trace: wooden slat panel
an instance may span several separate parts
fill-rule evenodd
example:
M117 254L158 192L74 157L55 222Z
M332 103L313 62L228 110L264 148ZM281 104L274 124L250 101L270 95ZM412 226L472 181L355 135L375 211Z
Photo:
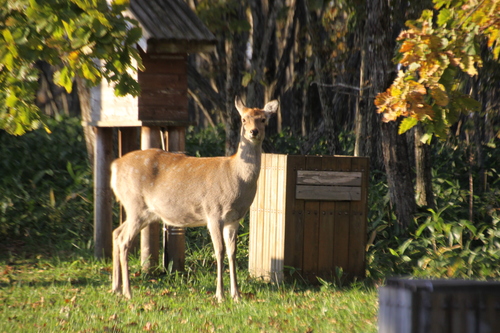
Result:
M260 190L262 182L262 177L259 177L257 184L257 190L256 195L252 204L250 208L249 233L249 271L251 276L257 276L256 272L258 263L256 258L257 250L256 244L257 242L257 238L259 215L260 208L259 205L260 198L262 191Z
M350 204L351 214L349 240L349 266L352 271L350 273L358 277L365 277L365 254L367 238L367 208L369 171L369 159L365 158L351 158L351 165L352 171L357 171L363 174L361 190L362 188L361 196L359 201L352 201Z
M271 211L272 209L271 198L275 197L274 188L275 179L273 176L272 163L274 156L273 154L268 154L266 157L265 169L260 171L263 171L266 177L265 186L266 199L263 205L264 209L263 230L262 243L258 245L262 247L262 260L261 265L262 269L262 273L266 281L270 280L269 279L269 273L271 269L270 264L270 249L272 240L271 237L271 228L274 227L274 220Z
M269 237L266 243L266 247L268 248L268 253L266 259L268 267L267 275L268 280L272 280L275 272L276 272L276 261L274 260L277 249L276 247L277 243L277 234L276 229L278 222L278 213L279 208L277 205L277 193L279 184L278 173L278 154L267 155L271 158L271 162L267 164L270 171L270 178L267 182L269 185L269 197L268 202L269 206L266 213L269 215L269 219L266 228Z
M334 275L333 257L334 249L335 225L335 202L331 201L320 201L320 213L319 236L318 249L319 247L318 264L318 272L322 278L331 279ZM329 157L322 160L322 170L331 170L334 166L334 158Z
M284 276L283 270L284 268L284 241L285 233L284 235L285 227L285 200L286 190L285 186L286 174L285 170L287 161L287 156L281 154L276 156L278 157L277 173L278 180L277 187L277 214L276 237L277 235L275 256L271 259L275 261L275 282L279 282L283 280Z
M320 218L319 211L319 201L306 201L304 207L305 220L304 229L303 265L303 274L305 278L314 283L318 281L316 278L318 270L318 258L319 250L317 245L319 240L319 222ZM306 156L306 169L312 170L317 169L321 169L322 157L318 156Z
M286 199L287 203L286 212L285 245L285 261L283 265L301 269L303 260L302 255L302 250L304 246L303 234L304 224L304 200L295 200L295 189L297 170L305 169L305 156L288 156L286 171L287 175L286 184Z
M341 267L346 273L350 270L348 266L349 260L348 256L349 250L350 215L350 202L344 201L339 201L335 203L335 227L334 250L334 260L333 267ZM333 171L351 171L351 158L336 158L334 161Z
M361 200L361 187L335 186L325 186L303 185L296 185L296 198L306 200L318 200L341 201L356 201Z
M254 200L255 210L255 217L252 221L254 226L250 233L250 242L249 246L251 247L249 257L251 267L250 271L254 277L259 277L263 276L262 268L263 256L262 258L263 250L262 245L264 233L264 214L266 198L265 184L266 180L266 173L261 168L261 171L258 182L258 192L257 196ZM264 153L262 156L262 166L266 166L266 157Z
M142 91L138 101L140 108L145 107L155 107L158 109L166 108L167 109L183 109L187 108L188 101L187 96L187 91L160 89L155 90Z
M189 121L189 115L187 109L180 109L178 108L174 109L158 107L140 107L139 120L146 121L155 121L153 120L160 121L166 119L173 121Z
M187 72L187 55L183 54L179 54L178 56L169 56L153 55L146 53L141 53L141 55L145 69L145 71L139 73L152 74L178 74L185 75Z
M163 74L151 73L147 74L143 72L139 72L138 77L138 81L141 87L141 91L156 89L166 89L183 90L181 91L187 90L187 74Z
M302 170L297 172L297 184L308 185L330 185L353 186L361 186L362 178L362 172L348 172L326 171L320 171ZM324 159L332 159L332 157L324 157Z

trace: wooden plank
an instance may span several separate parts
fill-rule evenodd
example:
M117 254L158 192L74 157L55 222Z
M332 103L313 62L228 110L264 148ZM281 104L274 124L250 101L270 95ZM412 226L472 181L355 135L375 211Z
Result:
M271 154L271 163L268 163L270 174L269 185L270 189L268 193L270 194L268 202L269 206L267 213L269 216L269 222L266 226L269 237L268 241L266 245L269 249L267 260L268 262L268 270L267 275L270 281L274 281L274 275L277 269L276 257L277 247L276 249L277 241L277 231L278 219L277 211L279 210L277 197L277 193L279 185L278 172L278 162L279 154Z
M252 264L253 268L251 270L253 276L258 278L262 277L262 267L263 263L262 252L262 242L264 234L264 214L266 199L266 189L265 185L266 181L265 167L266 163L266 157L263 153L261 164L262 165L257 187L258 196L254 200L256 207L254 223L254 228L250 232L250 237L252 248L251 252L252 256Z
M275 158L275 154L268 154L266 157L266 161L264 173L266 178L265 185L266 200L264 204L265 210L264 208L263 234L262 243L261 245L263 249L262 256L262 264L263 274L266 281L269 281L271 266L270 258L271 254L270 250L272 245L271 230L274 226L274 221L273 217L271 213L272 208L272 204L271 200L275 197L274 188L274 184L275 180L273 176L272 163Z
M181 90L187 90L187 73L183 74L161 74L153 73L147 74L139 71L138 80L142 91L146 90L161 89L163 88Z
M147 74L151 73L158 74L183 74L187 73L187 55L183 54L179 54L174 56L162 57L153 57L149 54L141 52L141 56L145 69L143 73Z
M277 237L276 241L275 264L275 274L274 278L276 283L283 281L284 277L284 247L285 239L284 241L285 233L285 210L286 208L285 203L286 187L285 189L286 174L285 170L287 161L287 156L282 154L278 155L277 175L278 179L277 190L277 218L276 233Z
M335 272L333 262L334 243L335 231L335 202L331 201L320 201L320 208L319 237L318 246L319 250L318 259L318 273L323 279L332 280ZM329 156L324 156L322 162L322 170L331 170L334 166L335 157Z
M255 277L259 276L256 274L257 266L256 252L257 250L257 239L259 212L259 206L261 191L262 176L260 176L257 183L257 190L256 195L252 204L250 208L249 229L249 270L250 276Z
M187 106L186 108L178 107L172 108L153 106L140 106L139 119L145 121L152 120L156 120L160 121L161 120L168 119L172 121L189 121L189 116L187 110Z
M349 266L352 274L357 277L361 278L365 276L365 255L367 239L367 207L368 193L369 171L369 158L353 157L351 160L351 167L353 171L357 171L362 174L362 182L360 200L358 201L352 201L350 204L351 216L349 238Z
M311 282L317 282L318 262L318 255L319 251L318 247L319 235L319 222L320 218L319 211L319 201L308 201L305 202L304 209L304 235L303 258L303 273L305 278ZM306 156L306 170L314 170L321 169L322 157L318 156Z
M149 273L155 270L159 264L159 251L160 229L160 224L157 222L152 222L141 231L141 255L142 271ZM157 148L161 148L161 142L160 127L141 127L141 149Z
M173 271L184 271L185 267L185 252L186 248L185 241L185 228L169 226L163 229L163 245L164 249L163 262L164 267L169 267L171 266ZM170 126L164 134L165 141L164 145L169 152L180 152L185 151L185 127L180 127ZM159 145L161 148L162 144L160 141Z
M289 155L287 158L286 175L287 173L286 186L286 199L285 236L285 258L284 265L298 269L302 269L303 258L302 257L302 252L304 245L303 235L304 229L304 217L303 213L304 209L304 200L299 200L295 198L295 188L297 171L305 169L305 156L295 156Z
M348 267L349 261L349 242L350 220L350 202L346 201L337 201L335 204L335 226L334 249L334 267L341 267L345 273L349 273L350 268ZM332 168L335 171L351 171L351 159L347 158L336 158Z
M361 200L361 187L333 186L324 186L302 185L296 185L296 198L306 200L317 200L340 201L357 201Z
M139 127L120 127L118 133L118 154L120 158L129 152L140 149L139 134ZM140 248L140 240L138 236L134 240L129 253L137 254ZM120 202L120 224L124 223L126 219L126 213L124 207Z
M187 91L169 90L159 90L155 90L143 91L139 97L138 102L140 107L157 107L157 109L173 109L173 110L186 108L188 103L187 95Z
M302 170L297 172L297 184L308 185L327 185L350 186L361 186L362 180L362 172L349 172L327 171L322 171ZM335 157L324 156L323 159L330 159ZM347 156L342 158L348 158Z

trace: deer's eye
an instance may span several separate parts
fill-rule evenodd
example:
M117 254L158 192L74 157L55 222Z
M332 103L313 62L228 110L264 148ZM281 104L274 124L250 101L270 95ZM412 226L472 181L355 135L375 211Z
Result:
M246 118L242 118L242 122L245 123L246 123Z
M260 120L262 121L260 122L265 123L266 122L266 118L264 118Z

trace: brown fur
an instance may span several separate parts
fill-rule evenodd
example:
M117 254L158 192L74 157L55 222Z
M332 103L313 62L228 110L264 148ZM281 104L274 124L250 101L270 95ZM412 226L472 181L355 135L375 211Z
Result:
M237 301L240 297L237 285L235 267L236 237L240 219L247 213L256 193L257 180L260 172L261 148L268 117L277 110L278 102L274 101L267 103L263 110L246 108L237 98L236 106L242 118L242 126L239 146L236 154L230 157L221 157L199 158L152 149L132 152L114 161L112 165L111 185L117 197L126 209L127 220L113 232L113 292L123 293L125 297L131 298L131 291L129 283L127 255L132 241L143 228L154 221L162 220L166 224L181 227L207 226L210 232L218 264L216 297L220 302L224 299L222 279L224 249L228 253L231 283L231 296Z

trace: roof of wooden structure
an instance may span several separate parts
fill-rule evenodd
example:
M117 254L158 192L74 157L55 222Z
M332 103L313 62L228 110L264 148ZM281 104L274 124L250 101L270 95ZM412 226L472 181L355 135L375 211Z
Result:
M189 53L198 52L204 52L212 50L216 42L216 38L183 0L130 0L130 13L132 17L138 21L140 26L143 30L143 37L147 43L147 52L164 53L170 53L185 52Z

